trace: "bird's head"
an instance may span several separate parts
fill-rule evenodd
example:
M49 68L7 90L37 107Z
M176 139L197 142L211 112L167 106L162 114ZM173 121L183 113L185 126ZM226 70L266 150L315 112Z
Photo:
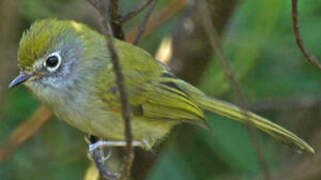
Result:
M62 21L54 19L47 19L37 21L24 33L20 41L18 53L18 65L21 73L10 83L9 87L13 87L23 83L38 95L43 95L43 93L56 89L57 90L66 89L70 86L74 85L81 76L82 72L86 72L86 67L88 70L88 59L94 59L100 46L99 43L103 44L102 39L98 33L92 30L85 25L72 21Z

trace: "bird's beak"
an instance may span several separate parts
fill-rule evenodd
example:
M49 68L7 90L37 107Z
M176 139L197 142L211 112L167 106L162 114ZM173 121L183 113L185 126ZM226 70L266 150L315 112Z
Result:
M11 88L23 83L24 82L31 78L33 75L33 74L22 72L12 81L11 82L8 87Z

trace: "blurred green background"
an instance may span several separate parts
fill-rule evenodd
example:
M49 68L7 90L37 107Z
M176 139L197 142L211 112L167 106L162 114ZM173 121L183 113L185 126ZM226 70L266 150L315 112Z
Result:
M213 17L224 17L214 22L223 40L224 49L247 100L250 109L297 133L301 137L309 142L316 150L316 155L299 154L257 130L258 140L272 176L276 179L321 179L321 122L321 93L321 73L304 59L295 42L291 19L291 1L268 0L244 1L213 0L209 2ZM14 139L12 135L20 125L27 121L41 104L23 86L9 91L6 87L9 82L18 72L16 65L16 54L20 35L36 19L51 17L79 20L99 30L99 18L94 9L84 0L27 0L1 0L0 5L0 54L0 168L0 179L83 179L90 163L87 157L87 145L83 139L85 135L55 117L43 124L37 132L26 140ZM181 125L157 148L152 152L139 152L135 160L133 179L164 180L175 180L180 179L191 180L250 179L263 179L256 153L246 127L213 114L207 114L208 121L213 130L209 131L187 125ZM154 55L164 37L173 37L174 51L173 60L183 58L180 63L172 63L171 67L181 77L192 82L210 95L236 103L235 97L213 52L208 47L208 42L201 40L204 34L198 25L195 5L192 1L174 0L183 3L182 8L178 9L148 35L143 38L139 45ZM299 18L301 25L301 33L306 45L316 57L321 57L321 1L309 0L299 2ZM169 11L163 9L176 9L171 0L159 0L151 20L153 24L159 22L156 18L168 15ZM121 0L121 11L125 12L137 6L142 1L138 0L125 1ZM125 32L130 32L144 19L142 14L124 26ZM184 70L186 64L193 64L185 54L193 53L194 64L207 62L205 66ZM201 53L207 49L207 54ZM20 146L14 146L17 142Z

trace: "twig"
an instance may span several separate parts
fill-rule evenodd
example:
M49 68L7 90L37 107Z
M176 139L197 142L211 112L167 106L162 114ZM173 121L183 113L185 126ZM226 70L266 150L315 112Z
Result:
M111 26L112 32L110 33L114 35L113 36L119 39L124 40L125 38L124 31L123 33L122 24L117 20L120 18L119 7L119 1L117 0L109 0L111 1L111 5L109 7L110 14L111 18L110 19L109 18L109 14L105 13L107 12L102 11L101 14L103 17L108 18L109 20L109 22L108 22ZM93 0L89 0L91 1ZM96 1L98 0L94 0Z
M148 6L153 0L145 0L140 6L124 15L121 16L118 21L122 24L126 22L130 19L136 16Z
M153 1L150 8L149 9L146 14L141 24L139 25L137 34L133 44L136 45L137 45L139 41L141 38L141 37L145 31L146 25L156 5L158 0L151 0Z
M312 55L309 51L305 46L301 37L299 28L298 13L298 0L292 0L292 13L293 29L295 34L296 42L301 51L306 59L319 70L321 71L321 65L318 59Z
M154 18L150 21L148 22L146 26L146 30L143 35L143 37L148 35L154 31L165 22L172 17L178 12L183 9L183 8L187 2L187 0L174 0ZM127 33L127 40L130 42L134 42L136 36L138 31L139 30L135 27Z
M20 146L33 136L52 116L52 113L46 106L42 105L36 111L29 119L14 130L7 141L1 145L0 152L0 162L10 155L14 151Z
M201 17L204 28L209 38L210 42L210 43L216 54L224 70L226 78L230 83L237 98L239 104L245 116L248 117L247 111L246 109L245 98L242 93L238 83L235 78L233 73L228 62L227 58L224 53L220 45L220 41L217 33L214 27L214 26L209 18L209 11L207 7L206 1L198 1L198 5L199 7L198 11ZM253 127L248 125L247 125L249 132L251 138L253 143L260 162L263 173L264 173L265 179L270 180L271 178L270 172L260 147L257 141L257 137Z
M94 0L87 0L96 8L103 18L103 26L105 31L105 35L107 43L107 46L112 58L111 59L113 64L114 72L116 76L116 81L120 94L120 98L122 110L122 116L124 120L125 129L126 147L126 156L124 168L123 172L120 179L125 179L129 176L134 156L132 144L132 133L130 121L130 114L128 102L127 91L125 87L125 80L122 72L120 67L119 58L114 42L113 31L110 25L110 21L109 17L103 10L101 6L100 1ZM118 8L118 4L117 0L112 0L112 7ZM111 10L115 14L111 16L116 18L117 10Z

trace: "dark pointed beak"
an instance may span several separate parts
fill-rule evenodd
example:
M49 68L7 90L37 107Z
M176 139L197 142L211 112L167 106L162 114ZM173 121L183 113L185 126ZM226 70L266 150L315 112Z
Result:
M23 83L24 82L31 78L32 76L32 74L28 74L28 73L23 72L21 73L10 83L8 87L11 88Z

